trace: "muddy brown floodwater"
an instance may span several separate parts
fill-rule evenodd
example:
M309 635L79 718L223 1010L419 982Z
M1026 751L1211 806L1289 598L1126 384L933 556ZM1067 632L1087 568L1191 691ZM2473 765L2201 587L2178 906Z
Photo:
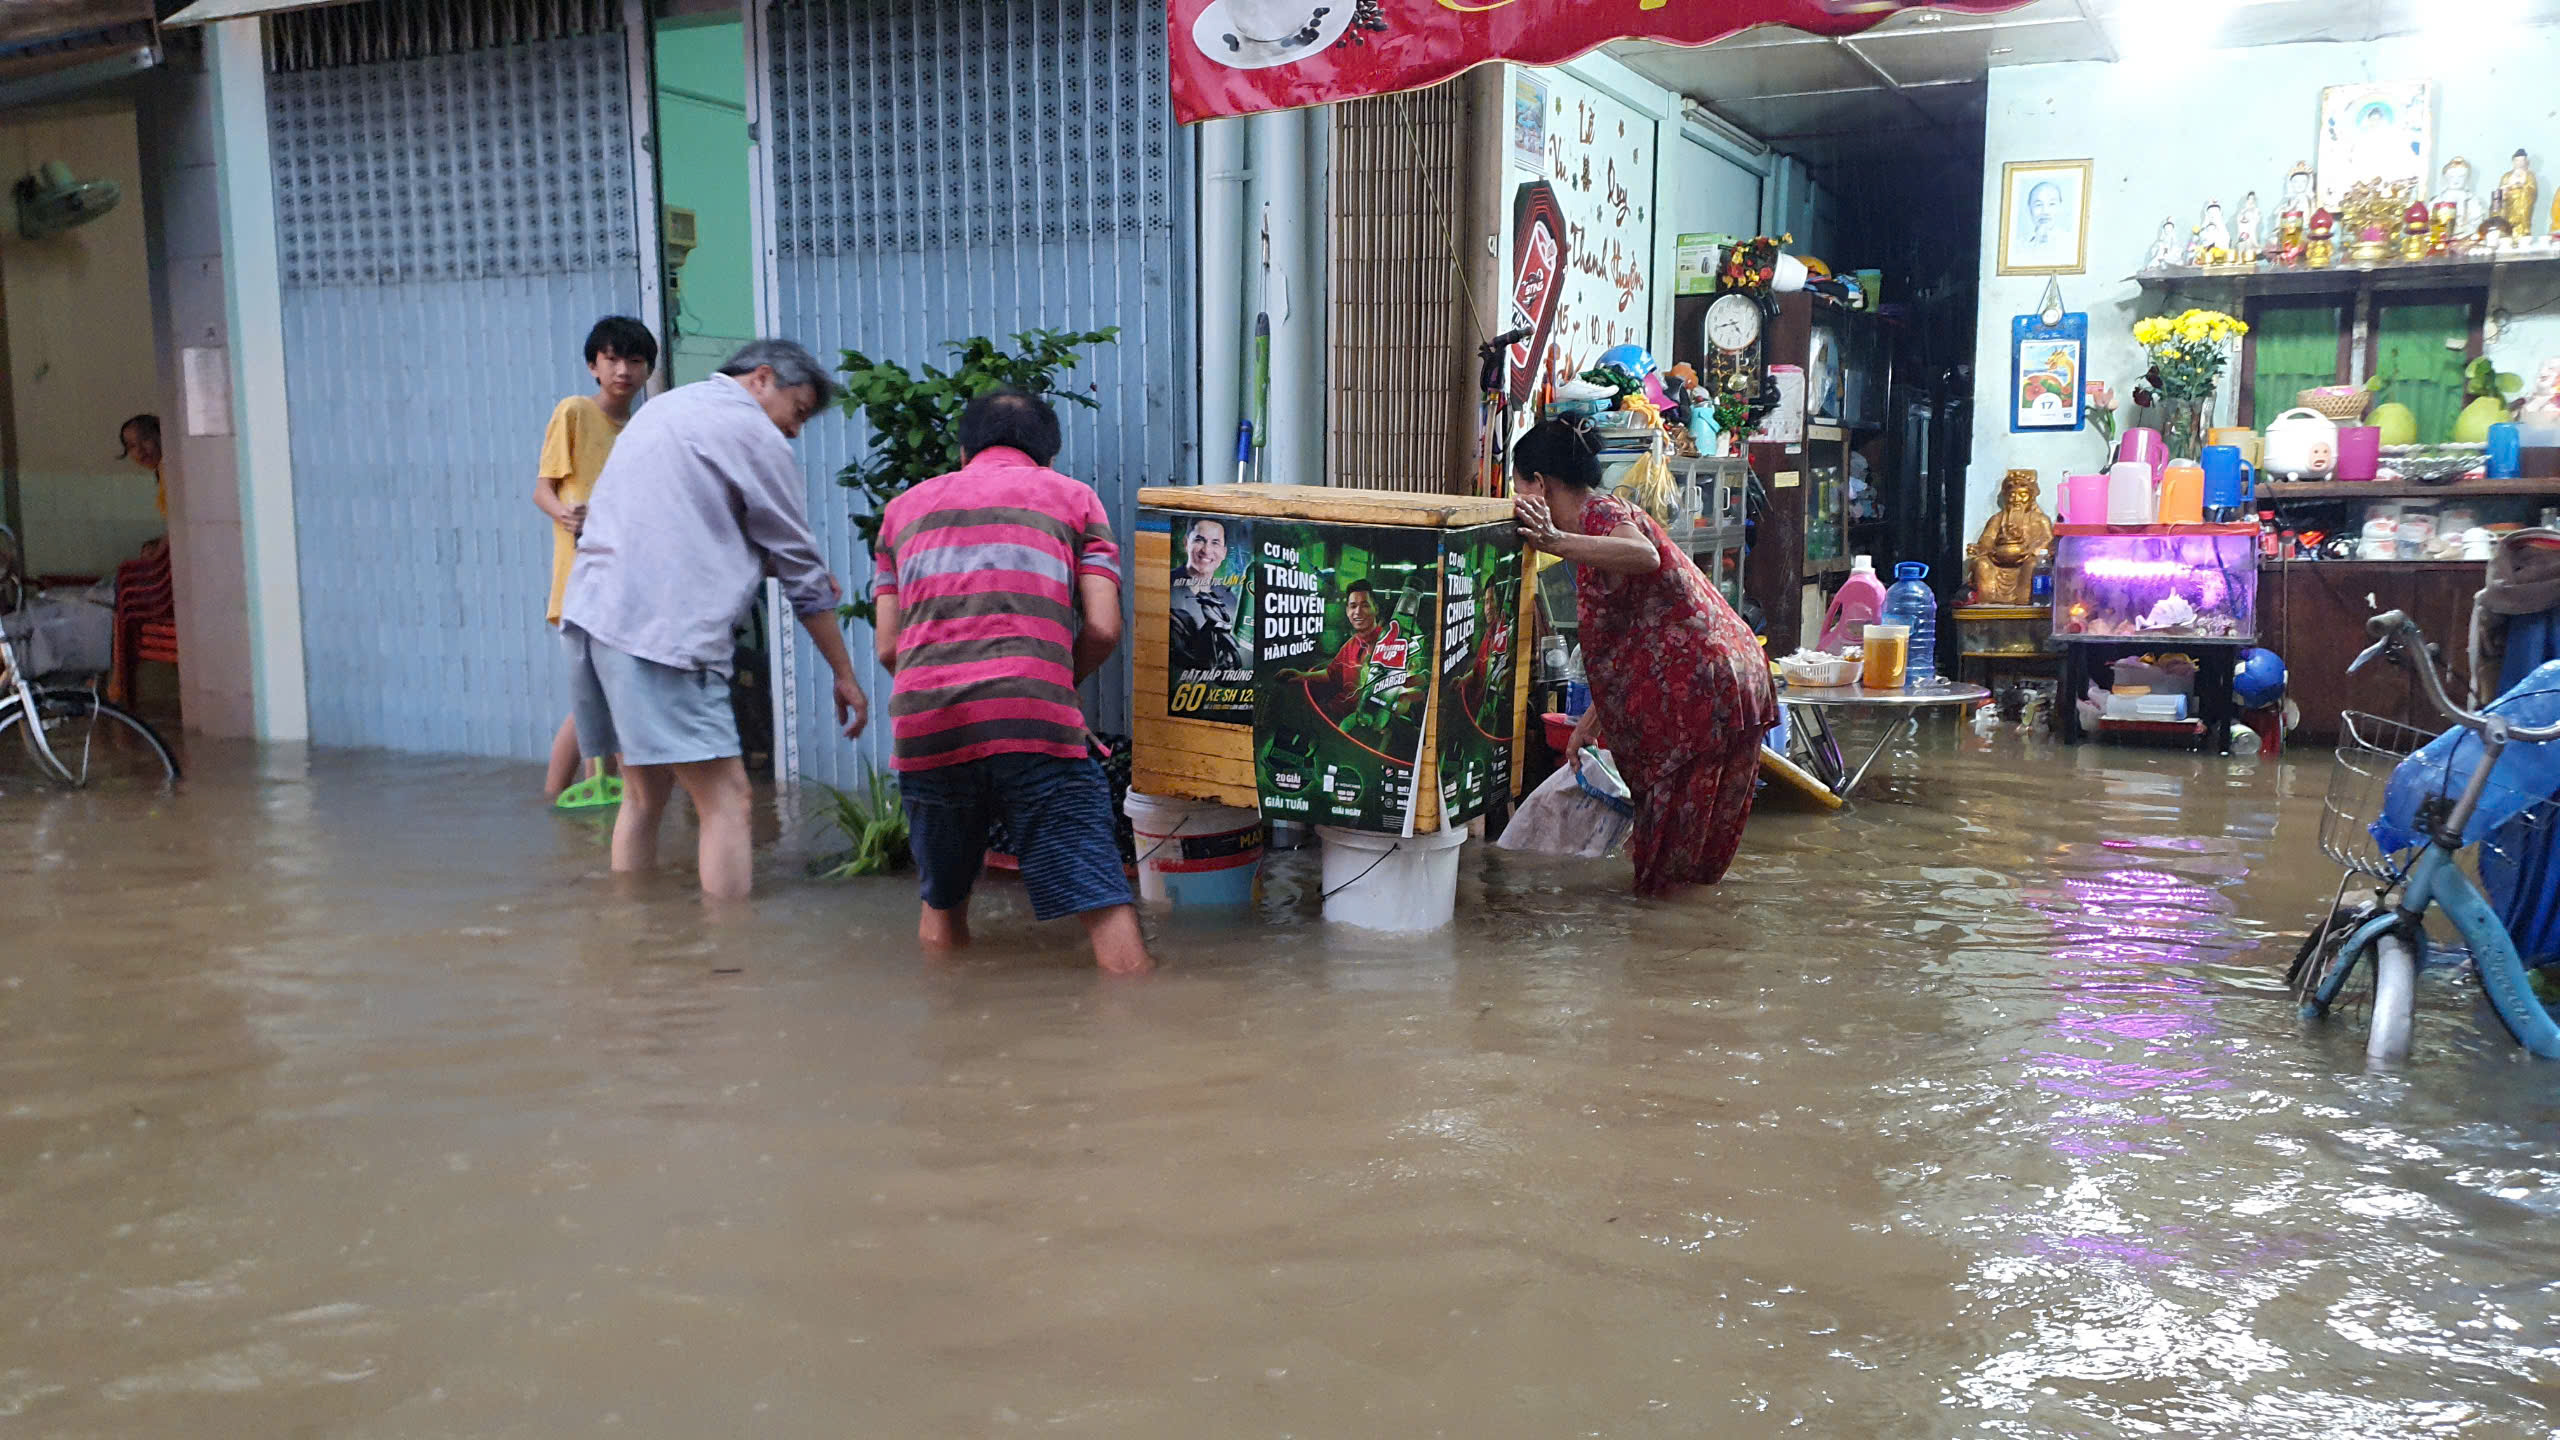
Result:
M1040 930L1002 893L965 964L920 961L906 882L814 883L773 858L744 920L708 917L680 877L628 894L603 876L603 824L544 813L529 769L367 755L204 753L182 794L56 795L0 778L0 1436L1206 1436L2547 1435L2559 1406L2560 1068L2518 1061L2458 974L2429 975L2411 1067L2367 1075L2355 1033L2306 1031L2280 992L2284 960L2333 881L2313 846L2326 760L2224 762L1939 733L1844 815L1764 814L1725 886L1683 904L1631 903L1622 867L1468 852L1456 929L1394 942L1322 926L1308 856L1280 857L1251 923L1150 922L1167 970L1144 983L1097 982L1069 927Z

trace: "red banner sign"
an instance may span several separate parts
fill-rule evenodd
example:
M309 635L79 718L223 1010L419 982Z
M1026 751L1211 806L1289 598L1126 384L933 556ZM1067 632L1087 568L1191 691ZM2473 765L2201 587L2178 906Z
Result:
M1853 34L1913 5L1903 0L1168 0L1172 86L1177 116L1184 123L1397 92L1431 85L1488 61L1559 65L1614 39L1637 38L1700 46L1755 25L1775 22L1820 35ZM1935 0L1931 9L1988 13L2015 8L2026 0Z
M1515 194L1513 291L1507 322L1513 329L1528 331L1507 353L1507 403L1515 407L1528 402L1540 377L1543 356L1558 316L1567 260L1563 216L1551 184L1541 180L1521 185Z

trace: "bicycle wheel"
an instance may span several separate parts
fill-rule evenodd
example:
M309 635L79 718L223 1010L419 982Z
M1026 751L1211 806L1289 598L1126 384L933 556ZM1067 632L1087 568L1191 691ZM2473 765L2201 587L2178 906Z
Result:
M72 787L170 785L181 777L173 752L147 723L84 689L35 690L35 714L15 714L25 745L40 767Z
M2328 1006L2320 1000L2319 992L2345 942L2375 911L2374 905L2367 903L2339 906L2305 937L2287 971L2286 985L2304 1009L2306 1019L2324 1017Z

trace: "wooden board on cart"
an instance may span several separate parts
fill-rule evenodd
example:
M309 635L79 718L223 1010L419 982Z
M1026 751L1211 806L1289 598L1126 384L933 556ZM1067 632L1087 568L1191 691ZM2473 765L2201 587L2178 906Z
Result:
M1343 488L1275 485L1143 487L1136 496L1140 508L1348 525L1417 526L1441 530L1510 521L1514 514L1511 500Z

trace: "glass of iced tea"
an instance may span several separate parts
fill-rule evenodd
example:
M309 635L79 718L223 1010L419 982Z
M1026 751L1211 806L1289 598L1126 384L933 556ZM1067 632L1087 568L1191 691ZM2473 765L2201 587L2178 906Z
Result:
M1909 630L1906 625L1870 624L1865 627L1863 639L1863 684L1870 690L1897 690L1905 687L1909 648Z

